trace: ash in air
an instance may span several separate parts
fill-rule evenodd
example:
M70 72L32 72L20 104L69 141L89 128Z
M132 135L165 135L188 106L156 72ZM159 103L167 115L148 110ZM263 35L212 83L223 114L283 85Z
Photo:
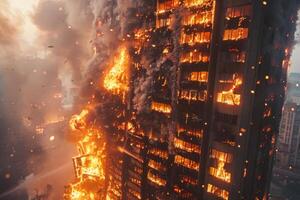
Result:
M166 200L187 199L221 199L226 200L249 199L272 199L269 190L283 103L285 99L286 78L291 64L290 59L295 42L294 35L298 18L297 13L300 3L296 0L231 1L203 0L1 0L0 5L0 82L1 135L0 142L0 199L36 199L93 200L162 199Z

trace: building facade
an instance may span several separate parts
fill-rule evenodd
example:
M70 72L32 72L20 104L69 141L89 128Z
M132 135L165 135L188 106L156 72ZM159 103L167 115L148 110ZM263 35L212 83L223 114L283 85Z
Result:
M286 83L286 76L297 16L296 1L273 0L269 1L234 0L164 0L148 1L137 1L135 7L127 13L127 37L126 41L130 63L129 90L124 95L113 97L118 103L117 119L114 123L114 135L108 138L108 154L110 158L107 167L107 193L111 199L162 199L205 199L236 200L240 199L259 200L268 199L268 194L274 156L276 139L278 133Z
M300 103L300 74L298 73L290 73L289 76L288 83L286 101L291 102L293 102L299 105Z
M295 103L286 103L284 107L281 122L279 131L278 146L278 151L276 155L277 167L288 169L300 169L300 154L299 150L300 138L300 131L299 127L300 123L300 106Z

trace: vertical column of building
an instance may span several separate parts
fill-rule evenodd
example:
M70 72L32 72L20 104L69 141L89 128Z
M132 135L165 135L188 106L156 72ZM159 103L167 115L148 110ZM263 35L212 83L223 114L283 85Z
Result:
M253 15L253 23L251 27L251 48L248 52L258 52L251 59L257 61L249 66L245 73L249 74L247 82L249 86L244 92L245 97L251 99L251 93L253 97L253 102L251 116L248 128L244 120L241 126L246 128L245 143L241 143L242 149L245 148L246 155L240 163L247 162L245 169L245 175L241 180L241 197L248 197L254 199L268 199L268 193L270 184L276 139L278 131L284 98L284 89L286 85L286 70L284 63L287 58L287 49L291 47L291 42L294 37L295 25L293 25L297 10L295 1L289 1L288 5L285 1L278 0L274 1L253 2L253 12L262 14ZM243 117L250 116L244 110ZM260 33L257 38L256 32ZM255 43L259 46L254 45Z
M219 51L215 92L215 103L213 115L213 125L211 131L212 137L206 180L206 199L213 199L217 197L221 199L267 199L276 135L278 128L283 98L283 90L285 83L282 75L286 73L282 67L285 49L288 44L286 37L290 34L291 30L278 18L283 19L285 15L279 12L283 2L279 0L270 2L266 1L259 2L255 1L223 1L224 12L222 32L223 36ZM294 13L295 11L287 6L286 9ZM284 20L289 21L287 16Z
M212 120L211 129L209 133L210 140L205 180L205 188L206 192L204 196L205 199L235 199L233 193L239 192L233 189L235 184L234 173L243 170L243 166L239 165L235 155L237 155L237 151L241 146L238 137L246 131L240 127L241 113L242 108L241 103L243 99L242 92L242 85L244 84L245 70L247 66L248 46L249 42L248 37L252 6L250 1L223 1L219 11L221 19L220 24L221 33L220 45L218 48L218 53L216 74L214 102L213 110L211 114Z
M107 183L107 197L113 200L117 200L122 199L123 192L124 188L124 158L125 154L122 148L126 139L127 123L126 124L127 116L126 112L127 108L127 103L126 99L127 93L124 91L120 92L113 92L110 97L110 100L114 102L114 105L119 105L114 108L114 116L112 125L109 130L110 135L106 137L107 139L107 144L106 146L109 157L109 159L107 159L106 168L107 173L106 177Z
M155 48L156 50L154 54L152 54L152 59L155 60L153 64L148 67L152 67L152 79L150 105L150 115L151 127L147 134L148 136L147 166L146 170L147 182L147 198L152 199L170 199L169 187L171 180L170 175L171 163L170 161L172 158L169 153L169 137L172 121L172 84L170 75L173 67L174 67L174 63L171 57L171 54L174 48L173 43L171 25L174 12L179 5L179 0L157 0L156 17L156 27L152 34L152 43L151 48Z
M126 122L128 117L127 114L127 108L128 104L127 100L128 91L116 90L104 97L111 99L109 100L115 104L112 105L118 105L113 109L113 113L109 113L106 115L114 115L110 123L113 124L109 128L109 133L110 135L106 137L107 139L107 144L106 146L109 158L107 161L106 166L107 176L106 174L107 186L107 197L113 200L117 200L122 199L123 192L124 188L124 158L125 154L122 148L124 145L124 141L126 141L127 124ZM128 56L127 50L123 49L124 56L127 57L123 59L129 59ZM128 74L124 74L123 78L128 80Z
M127 103L126 98L127 94L123 91L124 92L116 92L111 95L111 101L113 101L118 105L114 110L114 118L113 124L110 128L110 134L107 138L107 144L106 146L109 158L106 164L106 169L107 173L106 177L107 183L107 198L114 200L120 200L124 194L124 180L125 182L124 164L125 154L122 147L124 147L124 142L126 141L127 123L126 124L127 118Z
M123 158L123 154L118 152L115 152L113 158L111 158L109 163L107 167L107 177L108 185L107 196L108 196L113 200L118 200L122 198L122 186L123 182L122 179L123 175L122 168ZM112 143L107 143L110 145L112 145Z
M142 199L143 197L143 185L145 180L144 175L144 163L146 162L145 157L146 144L145 143L144 133L141 131L136 131L132 125L131 127L131 122L129 122L130 126L127 133L127 140L125 149L123 151L126 153L124 161L125 162L124 175L124 188L125 186L124 192L123 199L133 200Z
M180 33L179 42L180 46L179 53L179 84L178 93L177 116L177 132L173 140L174 152L174 169L173 191L178 199L198 199L200 196L203 182L199 181L199 175L202 169L200 161L203 158L201 152L203 148L202 143L207 123L206 118L206 108L208 99L207 94L211 56L210 54L212 45L211 41L214 24L213 26L215 11L215 1L211 0L200 1L198 0L186 0L181 3L180 12L181 24L180 29Z
M155 1L137 1L131 9L127 11L127 40L129 40L129 48L131 61L130 86L130 90L128 112L126 140L121 150L124 152L124 170L123 168L124 186L122 199L130 200L147 199L147 170L148 160L147 156L148 148L148 131L150 130L145 128L142 122L144 118L137 114L136 104L142 103L137 100L139 98L135 92L144 83L138 83L134 81L144 79L146 75L146 68L150 66L144 66L143 60L148 59L146 56L150 47L154 51L153 43L151 39L154 28L155 22L154 12L155 8ZM144 92L143 95L148 95L147 87L140 92Z

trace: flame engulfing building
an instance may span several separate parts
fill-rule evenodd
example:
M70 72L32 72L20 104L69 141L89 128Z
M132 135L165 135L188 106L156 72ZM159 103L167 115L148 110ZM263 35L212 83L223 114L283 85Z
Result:
M66 199L187 199L233 199L268 199L268 193L277 133L280 120L291 48L296 25L298 3L294 0L257 0L139 0L131 4L122 15L125 21L122 25L124 32L114 59L103 72L100 78L100 88L92 98L93 118L99 121L104 134L91 128L92 132L81 131L83 139L79 143L81 147L81 156L74 159L78 181L92 184L95 190L88 195L76 193L73 186L68 188ZM87 125L75 116L73 129L81 130ZM84 145L91 140L94 147L85 149ZM105 134L106 141L97 146L99 139ZM112 17L108 20L111 25L119 20ZM99 167L96 162L101 162L101 170L94 170ZM79 188L85 187L82 183ZM88 165L84 168L79 166Z

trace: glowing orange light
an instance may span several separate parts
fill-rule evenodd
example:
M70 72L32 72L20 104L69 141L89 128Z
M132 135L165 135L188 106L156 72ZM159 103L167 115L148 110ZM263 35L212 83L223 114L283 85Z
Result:
M240 101L241 95L239 94L235 94L235 89L241 85L242 85L242 80L239 78L237 78L233 77L233 85L231 89L227 91L223 91L217 94L217 102L226 104L231 105L240 105ZM224 82L219 81L222 83Z
M212 6L213 2L213 0L186 0L184 3L185 6L187 7L202 6Z
M171 113L172 109L170 105L168 104L156 102L152 102L151 107L152 110L159 112L168 114Z
M225 190L211 184L208 184L207 187L207 192L210 193L211 193L220 198L224 200L228 200L229 198L229 192Z
M88 114L90 112L86 109L84 109L84 111L83 109L79 115L73 115L70 120L69 123L71 129L73 130L77 130L85 127L86 125L85 118Z
M225 162L224 162L220 160L218 160L218 166L217 168L211 167L210 166L209 171L210 175L211 175L219 179L229 183L231 182L231 173L227 172L224 167L225 166Z
M124 92L128 90L128 75L127 77L128 66L129 62L128 61L129 58L127 50L125 47L121 47L118 51L118 55L115 57L112 68L109 71L105 76L104 81L104 88L114 93L119 94L120 92Z
M68 186L64 195L64 200L88 200L105 199L105 194L98 192L104 188L105 182L104 161L105 163L105 146L106 144L103 137L103 133L93 126L94 125L87 121L87 116L89 113L89 109L83 109L80 114L72 116L69 122L70 127L72 131L79 131L82 133L81 138L77 144L79 151L79 155L73 158L73 162L76 176L76 182Z

